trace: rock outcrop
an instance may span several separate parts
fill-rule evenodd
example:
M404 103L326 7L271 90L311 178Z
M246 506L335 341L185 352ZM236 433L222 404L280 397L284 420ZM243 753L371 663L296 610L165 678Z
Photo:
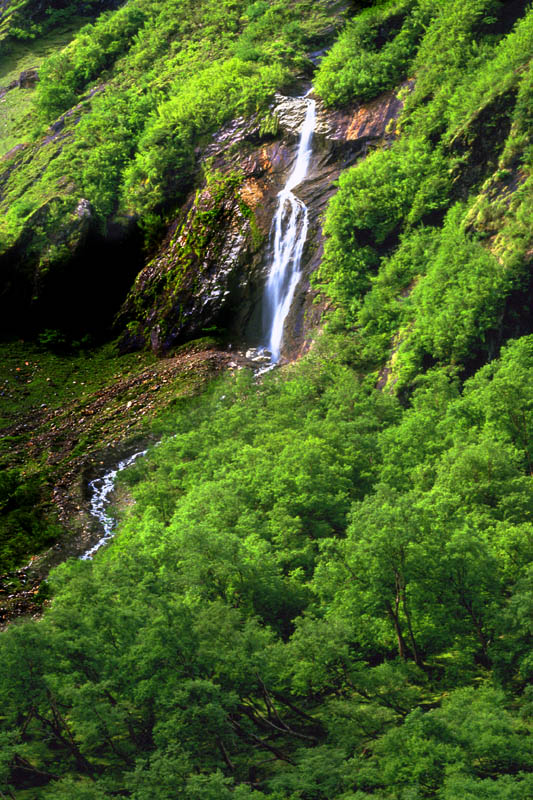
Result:
M253 256L253 224L250 208L244 200L240 188L240 179L232 174L216 173L203 188L192 197L170 229L164 243L159 252L140 273L120 313L119 325L126 325L126 331L121 340L121 350L132 350L149 343L156 353L164 354L176 343L197 335L202 329L224 322L232 302L244 287L240 286L245 267L245 258Z
M219 130L208 145L197 151L197 174L206 176L180 207L158 250L145 264L135 219L109 220L104 227L76 186L59 177L55 193L33 212L0 255L0 307L3 327L16 331L17 320L30 318L35 332L52 327L59 317L73 332L91 330L91 321L98 319L98 328L109 324L120 308L114 325L125 351L149 346L160 354L214 326L224 328L236 343L258 344L263 289L268 271L268 240L278 196L294 163L300 129L308 106L302 98L277 94L268 112L234 120ZM393 91L370 103L341 111L329 111L318 101L314 154L306 182L295 190L308 207L310 228L303 261L303 276L287 321L283 355L290 358L301 351L309 331L319 322L322 310L314 301L309 278L320 262L323 246L321 215L335 189L334 182L342 170L366 154L372 144L392 140L402 101ZM40 142L16 147L3 157L0 167L0 202L17 179L19 166L32 162L46 170L73 136L81 114L81 102L54 121ZM34 69L21 73L16 85L31 86L39 77ZM100 83L81 100L83 104L107 89ZM114 268L118 258L122 268Z
M277 94L267 117L240 118L223 127L198 157L212 177L191 196L170 227L160 250L139 274L117 321L119 328L125 329L121 339L123 349L128 350L150 345L158 354L166 353L174 344L199 334L209 326L223 326L234 340L254 343L259 337L262 293L269 267L267 244L278 195L295 160L298 135L307 109L303 99ZM318 121L309 178L295 191L309 208L310 228L303 261L303 276L287 320L283 355L291 359L304 348L308 332L318 324L323 309L314 303L315 295L310 286L310 276L319 265L323 250L322 214L335 189L335 182L342 170L367 153L370 146L391 140L396 136L394 123L402 108L402 101L395 92L389 92L376 100L349 110L331 112L318 102Z
M38 70L35 68L31 68L22 71L16 79L12 81L6 86L0 88L0 99L4 97L6 93L16 88L29 89L34 88L39 79Z

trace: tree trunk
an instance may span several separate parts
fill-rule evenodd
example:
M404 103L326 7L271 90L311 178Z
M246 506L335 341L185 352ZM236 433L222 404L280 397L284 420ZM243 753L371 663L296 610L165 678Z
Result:
M398 612L399 604L399 596L397 593L395 600L395 608L394 610L390 604L387 605L387 611L394 627L396 635L399 655L402 660L407 660L406 647L401 629Z
M407 600L404 586L402 589L402 605L406 619L409 633L409 637L411 644L413 655L413 660L417 666L422 666L421 661L416 644L412 627L411 617L410 612L408 608Z

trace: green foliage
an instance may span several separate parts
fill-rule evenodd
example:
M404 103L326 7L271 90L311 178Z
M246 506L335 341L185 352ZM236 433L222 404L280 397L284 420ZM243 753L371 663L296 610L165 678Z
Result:
M422 797L436 796L447 798L462 797L460 786L468 797L510 797L525 798L531 786L531 758L524 746L525 727L521 730L505 708L503 695L489 688L458 690L444 701L440 709L424 714L415 711L407 718L401 732L396 730L382 739L374 749L373 758L363 772L363 785L386 783L392 778L399 790L415 792ZM504 770L510 774L502 778L494 777Z
M501 315L505 296L511 288L513 276L503 269L496 258L485 247L462 230L463 209L459 204L449 212L440 235L438 245L432 258L426 275L418 282L409 299L414 326L404 351L416 347L421 359L426 353L436 361L455 364L463 363L474 354L490 331L496 329Z
M391 0L364 11L348 24L331 50L323 60L314 87L328 105L343 104L371 99L384 91L398 86L407 73L425 28L434 11L428 3L421 3L414 0Z
M400 391L429 366L447 364L465 369L496 352L501 321L512 315L513 297L526 290L531 232L524 224L529 210L530 119L526 110L530 102L531 11L526 12L507 35L500 35L506 12L500 3L482 1L466 4L451 0L436 7L422 2L413 4L411 16L424 19L421 37L411 64L415 88L403 94L405 106L396 131L402 135L386 149L378 149L340 177L338 193L328 207L325 229L328 238L317 284L337 305L346 326L359 326L364 367L379 367L393 347L386 374ZM366 35L372 43L372 25L398 11L397 4L384 4L360 14L352 30L358 30L357 51L345 52L320 68L316 84L330 102L325 80L339 87L350 68L362 76L359 63ZM383 59L388 43L378 42L372 54Z
M413 64L417 77L414 95L414 102L418 102L432 95L442 95L459 81L464 82L466 76L470 77L486 59L488 55L492 55L490 29L498 13L504 13L499 0L475 0L466 4L456 0L445 0L440 6L422 40Z
M100 220L105 223L116 211L150 217L168 203L175 205L192 184L197 146L220 125L234 117L264 108L274 92L290 82L295 69L306 67L305 51L331 24L327 2L279 0L264 7L243 1L133 0L118 9L102 13L94 23L84 26L68 46L49 55L40 69L35 101L42 125L33 134L34 143L23 163L7 173L1 201L7 211L0 230L0 248L4 249L14 242L29 212L41 205L44 197L69 195L74 189L88 199ZM60 137L49 135L45 144L38 140L48 122L61 127ZM47 233L54 228L51 220L47 221ZM19 202L24 209L14 213ZM257 54L248 58L250 48Z
M27 555L29 550L38 553L54 542L60 534L60 527L51 514L44 516L41 507L43 503L42 488L46 477L38 474L27 475L16 469L8 469L0 473L0 566L1 571L17 567Z
M533 55L532 35L533 31L533 17L529 14L518 22L513 31L498 44L491 56L473 76L471 81L460 83L449 101L449 128L448 137L458 136L471 125L473 117L490 104L497 97L503 95L518 84L522 86L522 94L529 79L524 80L521 74ZM529 130L523 98L517 102L515 113L524 118L524 124ZM464 109L468 109L467 115Z
M259 384L244 370L213 384L204 396L181 403L161 424L173 434L122 476L136 500L113 545L91 562L67 562L52 575L55 602L41 622L12 627L1 636L0 691L3 756L0 766L1 791L23 795L25 784L17 765L25 758L30 775L41 775L43 797L64 798L70 790L99 800L118 792L131 798L214 797L340 798L380 796L386 800L401 796L527 798L531 788L531 742L526 685L531 676L531 565L533 558L530 447L533 431L533 337L520 338L460 389L440 371L427 376L407 410L367 386L345 363L346 349L326 333L308 358L284 376L269 375ZM6 474L7 497L17 476Z
M38 107L42 116L48 120L52 119L75 104L77 97L86 85L104 70L109 68L130 46L131 40L147 20L146 15L140 7L128 4L114 14L102 14L94 25L88 25L81 30L71 45L48 59L42 68L38 90Z
M0 638L0 793L10 796L158 799L385 800L526 800L532 793L531 735L533 506L533 336L518 337L499 350L500 339L524 329L530 292L531 224L531 10L509 31L503 4L489 1L398 2L375 3L348 26L318 72L317 85L329 103L368 98L413 74L416 80L392 139L343 175L326 219L327 247L319 281L339 309L334 322L297 366L257 381L244 369L213 383L203 396L178 403L159 424L160 444L121 478L134 501L112 545L90 562L67 562L50 577L55 601L42 620L11 626ZM45 116L81 100L77 134L61 153L36 151L25 178L6 177L6 188L18 199L4 228L12 238L29 215L40 236L43 201L58 218L71 210L55 193L60 179L75 179L103 220L122 206L146 217L147 232L158 224L158 209L185 190L194 174L195 148L218 126L236 114L263 108L271 93L305 65L305 50L323 24L329 6L300 2L133 2L102 18L45 68L40 98ZM2 521L31 533L41 476L5 469L0 480ZM190 249L201 254L217 218L217 201L237 190L239 177L214 174L207 181L216 202L200 211ZM399 398L375 388L396 381ZM81 101L102 77L106 90ZM65 133L70 137L75 123L65 116ZM127 37L116 20L132 26Z
M329 205L325 230L328 240L320 275L322 286L332 298L345 308L352 317L360 306L362 297L370 287L372 273L376 271L382 250L396 243L396 238L403 224L418 221L419 217L440 207L446 200L445 190L447 182L440 153L432 153L428 142L420 137L400 141L393 149L379 149L351 170L342 173L339 183L339 190Z
M65 23L54 25L52 29L32 42L11 41L8 37L2 38L2 27L0 23L0 84L2 88L12 86L1 99L0 110L0 157L17 145L31 139L35 125L35 90L30 87L25 88L13 86L18 81L20 74L26 70L39 69L44 60L70 42L86 19L75 16Z
M139 142L139 152L125 174L125 201L137 211L155 207L171 194L178 192L190 182L194 163L194 144L199 136L214 130L237 113L248 113L257 109L288 76L277 64L259 69L238 59L231 59L220 62L216 61L180 85L170 100L159 106L157 115L146 126ZM223 95L225 101L222 105L219 100Z
M113 7L117 5L116 0L75 0L71 2L64 0L51 0L51 2L44 3L39 0L15 0L5 5L3 10L0 34L4 34L7 40L33 40L55 27L60 27L78 16L93 17L99 14L107 7Z

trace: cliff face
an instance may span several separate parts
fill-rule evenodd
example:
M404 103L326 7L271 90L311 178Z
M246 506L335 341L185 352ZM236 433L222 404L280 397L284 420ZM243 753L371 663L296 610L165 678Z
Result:
M237 173L244 182L271 168L262 164L259 146L276 142L285 161L291 160L265 111L275 91L283 86L288 92L312 75L321 52L331 45L348 11L340 0L285 0L271 9L269 3L228 2L160 0L131 0L114 11L98 12L120 5L111 0L45 6L32 0L17 0L0 24L0 333L31 336L56 327L74 341L89 332L109 339L116 314L128 326L125 348L152 341L158 353L207 325L224 323L224 313L210 309L218 296L239 298L240 268L258 251L262 223L257 228L234 176L228 184L229 173ZM153 237L154 221L170 225L166 235ZM207 248L204 257L196 257L199 235ZM74 13L86 7L94 25ZM152 247L148 257L143 243L148 229ZM211 221L216 221L216 235L206 235ZM163 296L157 301L151 296L158 286ZM249 117L260 108L263 116ZM273 183L278 165L272 165Z
M50 182L55 188L27 218L19 233L0 254L0 309L4 331L28 334L61 324L75 334L109 326L115 314L115 332L119 332L123 351L149 346L159 354L213 326L224 327L237 340L257 338L261 313L261 297L269 265L268 240L278 194L293 164L305 105L297 98L277 94L268 114L237 118L215 133L211 142L196 151L196 188L186 197L153 256L143 262L141 238L134 219L109 217L104 228L90 203L62 174ZM392 123L402 107L394 92L372 102L339 112L328 112L320 103L309 179L297 191L309 208L310 230L304 256L304 278L298 288L287 326L285 355L291 357L301 350L307 333L319 321L320 309L314 305L309 277L319 264L323 240L320 219L341 170L366 153L370 145L393 137ZM0 202L5 200L26 171L35 178L54 172L64 148L76 140L78 123L95 98L106 93L106 84L98 84L74 107L60 116L37 142L17 144L0 161ZM31 70L31 90L38 81L37 71ZM15 82L18 90L24 85L23 74Z
M149 345L158 353L167 352L174 344L192 337L213 325L225 327L236 341L256 343L260 333L262 296L270 261L269 235L278 195L294 163L299 131L305 115L305 104L301 99L277 94L267 118L237 119L217 132L200 157L200 169L205 175L201 188L192 193L171 225L159 250L140 272L117 318L118 329L125 329L121 339L123 350L129 350ZM373 102L342 111L329 111L319 103L311 164L307 180L295 190L309 209L309 232L303 259L303 275L287 320L283 356L291 358L303 350L308 332L318 323L323 309L313 303L316 294L311 288L310 277L319 265L323 248L322 216L328 201L335 191L335 181L343 169L366 154L370 147L394 139L394 122L403 107L395 92L389 92Z

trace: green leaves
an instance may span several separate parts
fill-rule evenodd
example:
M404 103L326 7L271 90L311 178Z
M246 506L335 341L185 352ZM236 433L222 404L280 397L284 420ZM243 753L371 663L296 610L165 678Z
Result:
M409 64L416 51L416 46L423 33L423 24L430 17L419 12L416 0L395 0L364 11L348 24L331 50L322 61L315 82L315 89L328 105L339 105L371 99L387 89L397 87L407 73Z
M173 85L170 98L157 106L157 113L150 116L139 142L138 154L125 171L125 201L138 211L154 208L164 199L187 185L194 161L193 148L198 138L213 131L231 118L257 110L288 75L281 65L275 64L259 69L236 58L226 58L198 66L196 73L185 80ZM226 98L224 103L219 102L221 97Z
M441 708L426 713L415 711L407 718L401 730L394 730L377 743L369 767L362 772L368 776L367 780L388 783L391 779L402 793L418 791L418 796L456 798L459 785L467 789L469 797L483 796L489 776L493 781L500 772L511 773L495 781L501 784L491 797L506 797L511 785L519 798L525 797L531 780L525 773L531 767L531 757L525 749L524 729L505 707L503 694L488 687L477 689L457 690L444 700ZM476 790L482 794L470 794Z
M426 181L427 176L441 172L438 154L432 154L429 143L421 137L399 141L392 149L380 149L371 154L355 167L341 174L339 190L330 203L325 228L327 238L324 257L319 274L322 289L333 299L345 307L353 318L365 293L370 289L372 276L377 270L384 251L397 244L397 234L412 216L415 222L421 216L419 199L422 191L424 197L423 206L428 205L429 195L438 207L442 201L441 185L431 187Z
M138 2L123 7L113 14L102 14L94 25L85 26L71 45L48 59L42 69L38 86L38 107L43 118L50 121L72 106L77 96L90 81L95 79L104 69L109 68L118 57L131 46L131 40L148 19Z
M11 628L1 637L1 727L6 756L0 764L0 787L23 786L17 766L23 758L41 775L43 797L62 798L75 787L92 800L103 800L118 790L135 799L212 796L329 798L418 796L452 798L459 791L490 797L527 797L531 764L524 689L531 676L531 495L527 463L531 341L518 341L459 392L456 384L435 371L416 392L411 408L400 414L396 402L365 388L332 346L325 360L327 333L311 356L285 376L271 375L258 385L244 373L213 385L209 394L185 404L170 423L174 436L154 449L150 462L136 467L132 490L138 499L113 544L92 563L76 562L55 573L55 602L43 622ZM499 680L515 693L513 703L486 681Z

